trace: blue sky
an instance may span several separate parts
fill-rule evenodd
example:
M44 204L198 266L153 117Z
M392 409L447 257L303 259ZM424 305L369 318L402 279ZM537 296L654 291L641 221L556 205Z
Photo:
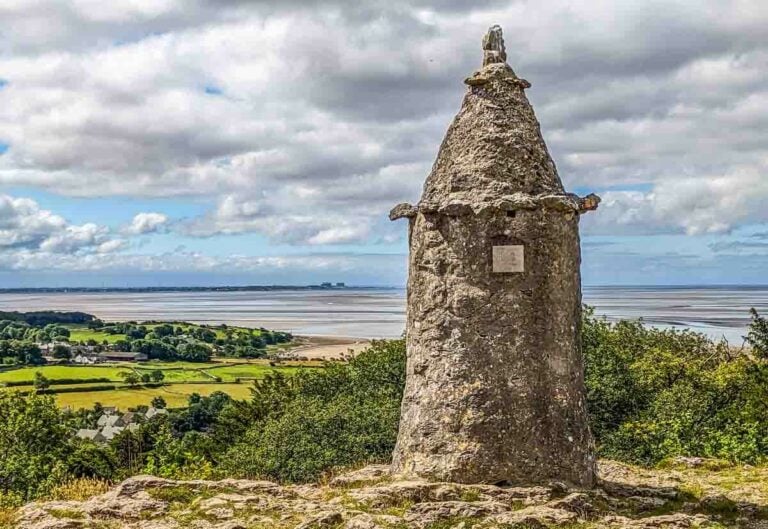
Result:
M727 6L718 1L680 0L657 5L648 1L564 3L557 0L509 2L388 2L249 3L226 6L212 0L110 3L95 11L80 1L19 2L1 13L0 58L0 286L108 286L307 283L342 281L352 284L403 286L406 272L406 224L387 220L388 209L400 202L416 202L447 126L459 107L465 88L461 81L480 65L479 40L490 23L505 28L509 64L534 86L527 91L566 189L581 194L596 192L604 198L599 211L582 219L584 284L763 284L768 262L768 44L764 37L768 7L757 0Z

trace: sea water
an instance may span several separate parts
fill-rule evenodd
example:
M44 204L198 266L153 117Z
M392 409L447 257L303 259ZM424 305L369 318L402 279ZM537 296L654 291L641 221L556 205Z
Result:
M405 311L405 290L400 288L362 289L347 288L326 290L215 291L193 292L99 292L76 293L60 292L0 294L0 311L62 310L87 312L109 321L179 320L202 323L239 325L284 330L296 334L372 338L400 337L404 331ZM717 338L725 337L732 344L741 346L749 321L749 310L752 306L768 316L768 286L693 286L679 287L653 286L631 287L585 286L584 302L596 308L596 313L610 320L633 319L659 327L691 328Z

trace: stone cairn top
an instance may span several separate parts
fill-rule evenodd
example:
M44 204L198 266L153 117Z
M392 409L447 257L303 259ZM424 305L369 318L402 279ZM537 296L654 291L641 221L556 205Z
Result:
M426 181L422 197L418 205L398 204L390 213L390 219L413 218L418 212L457 215L470 212L476 215L489 210L508 210L545 208L580 214L597 208L601 198L593 194L581 198L565 191L543 140L537 120L524 92L532 84L518 76L506 62L507 57L501 26L493 25L482 39L483 58L482 67L463 81L468 87L461 109L449 129L431 173Z
M484 37L482 43L484 52L483 65L484 66L495 63L500 63L505 64L507 57L501 27L497 25L493 25L488 31Z

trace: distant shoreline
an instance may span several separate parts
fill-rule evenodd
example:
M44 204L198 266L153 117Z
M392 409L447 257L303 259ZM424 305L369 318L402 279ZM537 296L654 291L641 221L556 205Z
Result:
M388 286L322 284L318 285L242 285L206 286L160 286L138 287L22 287L0 288L0 294L9 294L62 293L66 294L81 293L94 293L98 294L119 293L153 293L176 292L260 292L283 291L362 291L405 290L405 285L399 286ZM582 289L587 290L617 290L640 291L651 289L656 291L667 290L694 290L698 289L717 290L755 290L768 288L768 284L663 284L605 285L583 284Z
M185 292L216 292L281 291L313 291L317 290L326 291L361 290L398 290L402 287L381 286L313 285L298 286L294 285L248 285L246 286L197 286L175 287L56 287L0 288L0 294L48 293L138 293Z

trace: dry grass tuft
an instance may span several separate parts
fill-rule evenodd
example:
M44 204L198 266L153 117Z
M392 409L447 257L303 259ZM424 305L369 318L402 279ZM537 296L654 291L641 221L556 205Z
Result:
M94 478L77 478L62 484L53 489L48 496L47 500L76 501L84 501L92 497L103 494L108 491L111 485L108 481Z
M17 509L12 507L0 507L0 529L9 529L15 526L17 515Z

